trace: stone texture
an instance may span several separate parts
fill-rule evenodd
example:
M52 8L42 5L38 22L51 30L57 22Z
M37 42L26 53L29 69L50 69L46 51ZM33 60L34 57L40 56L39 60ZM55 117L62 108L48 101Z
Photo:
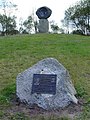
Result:
M77 93L76 92L73 85L72 84L69 73L68 72L63 65L59 63L56 59L52 58L48 58L44 59L40 61L36 64L31 67L23 72L19 74L18 74L16 82L16 91L17 97L21 100L19 101L24 102L28 104L29 105L37 104L38 106L43 108L47 110L54 109L62 108L68 105L72 102L77 103L77 100L75 96L73 96ZM45 94L35 94L37 93L31 94L31 93L33 78L33 74L43 74L41 73L46 74L57 74L56 92L56 94L55 95Z
M49 27L49 23L47 19L40 19L39 22L38 29L39 33L48 33Z
M51 9L45 6L43 7L38 8L37 12L36 10L36 15L37 15L39 19L46 19L50 17L52 12Z

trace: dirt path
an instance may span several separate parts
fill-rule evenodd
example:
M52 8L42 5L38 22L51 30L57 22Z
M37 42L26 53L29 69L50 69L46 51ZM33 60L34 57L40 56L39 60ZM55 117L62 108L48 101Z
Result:
M82 107L83 101L81 100L78 101L80 102L76 105L77 104L71 104L68 106L62 109L53 110L49 111L47 111L41 108L36 105L34 105L31 107L30 107L27 105L20 103L16 102L16 100L14 100L11 102L11 106L6 110L7 115L13 115L17 113L23 113L27 116L31 116L32 117L41 115L44 116L48 116L46 117L50 116L54 116L61 117L65 116L69 118L71 119L69 120L73 120L76 116L79 116L82 111Z

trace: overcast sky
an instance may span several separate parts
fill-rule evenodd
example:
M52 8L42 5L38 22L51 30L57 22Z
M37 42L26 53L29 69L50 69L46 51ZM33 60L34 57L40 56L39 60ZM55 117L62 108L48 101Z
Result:
M17 14L18 16L24 18L24 19L27 18L34 10L34 14L38 8L43 6L47 6L48 7L52 10L52 14L50 18L49 17L49 21L54 20L55 20L56 23L60 23L60 22L64 17L64 13L67 8L71 6L70 5L74 4L79 0L12 0L14 3L18 5L18 9Z
M18 10L14 13L12 14L15 14L17 17L17 21L19 24L19 19L22 18L23 18L23 20L27 19L28 15L29 16L34 12L35 19L36 18L38 19L36 15L36 10L40 7L46 6L50 8L52 11L52 13L49 19L49 21L50 21L54 20L56 24L57 23L59 26L60 28L61 24L61 21L64 17L65 10L67 10L70 6L74 4L78 1L80 0L8 0L17 5ZM0 0L1 3L2 0Z

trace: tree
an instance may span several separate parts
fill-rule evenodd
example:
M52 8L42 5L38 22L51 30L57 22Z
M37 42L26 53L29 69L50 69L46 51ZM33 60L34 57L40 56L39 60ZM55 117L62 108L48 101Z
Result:
M1 2L0 7L1 8L4 15L9 16L10 16L13 11L15 10L16 12L17 8L17 5L13 3L9 0L1 0L0 4Z
M2 13L1 15L0 13L0 23L2 27L2 32L5 36L6 33L6 35L10 33L10 31L14 30L16 27L16 20L15 22L16 17L13 15L12 17L11 14L15 8L16 11L16 6L18 6L8 0L1 0L0 9L1 7Z
M11 33L11 32L15 30L16 26L15 16L11 17L7 17L6 15L1 15L0 13L0 21L2 28L2 34L5 35L6 33L6 35Z
M35 33L38 33L38 23L37 19L35 15L34 9L33 9L32 13L31 17L32 15L33 25ZM36 10L35 9L35 11L36 11Z
M19 33L22 34L24 30L23 27L23 18L20 18L19 20L19 24L20 28L19 29Z
M37 20L35 21L34 22L35 33L39 32L38 31L38 24Z
M65 32L63 28L59 28L60 33L62 34L66 33Z
M82 31L85 35L85 31L90 31L90 0L82 0L80 1L76 4L68 8L65 12L64 22L65 22L69 23L67 25L71 24L77 28L77 30L80 29L78 30L82 30Z
M59 26L53 21L51 21L50 24L51 28L53 32L54 33L58 33L59 29Z
M2 29L3 34L5 31L6 26L6 22L5 19L6 21L6 16L5 15L1 15L0 13L0 22Z
M15 22L16 17L14 16L12 17L7 17L7 19L6 24L7 22L6 26L7 24L6 34L13 34L14 29L15 31L16 25L16 20Z
M56 25L52 24L51 26L51 30L52 29L54 33L58 33L59 29L58 25Z
M26 32L28 32L30 35L33 25L33 21L32 16L28 16L27 20L25 20L23 24L25 28Z

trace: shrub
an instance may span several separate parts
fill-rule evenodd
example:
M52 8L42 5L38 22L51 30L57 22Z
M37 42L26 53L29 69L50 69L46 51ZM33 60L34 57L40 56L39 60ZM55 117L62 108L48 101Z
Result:
M84 35L82 30L74 30L72 33L72 34L83 35Z

